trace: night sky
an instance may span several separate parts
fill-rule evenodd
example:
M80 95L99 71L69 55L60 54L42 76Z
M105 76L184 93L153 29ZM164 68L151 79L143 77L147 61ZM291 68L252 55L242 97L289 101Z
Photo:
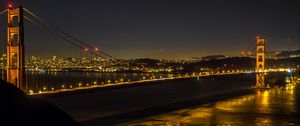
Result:
M257 35L261 35L268 40L268 44L267 48L273 50L280 50L297 49L300 47L299 36L299 18L300 4L299 0L104 0L15 0L14 3L20 4L34 12L52 24L59 27L94 46L116 57L123 58L178 58L199 57L208 55L221 54L231 56L238 56L242 50L244 50L254 42ZM37 49L42 47L51 50L55 49L59 50L55 43L64 43L59 39L54 37L45 31L31 24L25 23L25 30L26 43L30 46L32 55L45 50ZM6 29L2 23L7 21L5 16L1 15L0 19L1 27L1 42L5 41L5 36ZM8 0L1 0L0 10L4 10ZM68 45L64 45L61 50L65 50Z

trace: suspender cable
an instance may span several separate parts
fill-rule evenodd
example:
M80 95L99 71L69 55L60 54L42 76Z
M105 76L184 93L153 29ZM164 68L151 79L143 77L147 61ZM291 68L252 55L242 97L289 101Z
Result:
M57 33L56 33L50 29L46 26L38 23L25 16L23 17L32 23L46 30L53 35L69 43L70 44L79 48L82 50L85 50L85 48L75 43L71 40L68 39L61 35ZM95 54L98 56L102 58L106 59L106 58L100 55ZM94 54L96 53L91 52Z
M8 11L8 9L6 9L2 11L1 10L0 15Z
M99 53L100 53L104 55L113 59L118 59L102 51L100 51L97 49L88 44L87 44L84 42L78 39L70 34L55 26L47 22L32 12L25 8L24 9L24 10L34 17L41 22L51 28L65 35L75 41L91 49L92 51L90 52Z

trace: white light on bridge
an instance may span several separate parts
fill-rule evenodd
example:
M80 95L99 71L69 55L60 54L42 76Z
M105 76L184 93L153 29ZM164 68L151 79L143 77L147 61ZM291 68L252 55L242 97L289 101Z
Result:
M34 93L33 90L29 90L29 93L32 94Z

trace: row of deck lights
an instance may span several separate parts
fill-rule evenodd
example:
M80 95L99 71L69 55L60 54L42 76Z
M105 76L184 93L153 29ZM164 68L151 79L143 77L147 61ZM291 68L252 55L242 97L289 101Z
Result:
M190 74L190 75L187 73L183 75L179 74L176 76L172 75L174 74L170 74L166 77L170 79L180 77L178 78L185 77L191 77L202 76L206 76L216 74L227 73L231 73L246 72L246 70L233 70L231 71L226 71L208 72L200 72L199 74L193 73ZM99 82L95 81L91 84L94 84L92 85L88 83L84 86L81 82L79 84L78 82L78 87L75 87L72 85L67 86L70 88L67 88L66 84L61 85L60 88L57 89L53 87L49 88L52 90L48 90L48 88L47 87L43 87L43 90L39 90L38 93L45 93L53 91L72 89L78 89L83 87L89 87L98 86L99 84L104 85L105 85L105 82L97 83ZM109 80L108 79L106 84L122 84L124 83L124 79L122 77L119 81L117 80L113 81ZM144 81L148 79L144 76L143 76L141 80L136 81L132 81L129 79L125 82L135 82ZM148 80L151 80L158 78L155 76L150 76ZM35 92L33 90L29 90L29 94L34 94ZM163 77L161 76L159 76L159 79L163 79ZM115 83L112 83L113 82Z
M60 90L67 89L67 88L68 87L64 84L60 85L62 86L58 86L61 88L56 88L52 87L51 90L47 90L49 89L47 87L43 87L43 90L39 90L38 93L42 93L50 91L57 91L54 89ZM81 82L79 84L78 82L78 87L76 88L88 87L96 86L98 85L97 81L95 81L91 84L94 84L92 85L88 83L87 83L85 87ZM124 79L120 79L120 81L115 80L114 82L116 83L123 82L124 82ZM73 85L69 85L69 88L68 89L73 89L75 88ZM112 82L113 81L109 80L108 79L107 84L112 84ZM34 92L33 90L29 90L29 94L33 94ZM105 83L106 82L102 82L98 84L104 85ZM129 80L128 78L127 82L131 82L130 78Z

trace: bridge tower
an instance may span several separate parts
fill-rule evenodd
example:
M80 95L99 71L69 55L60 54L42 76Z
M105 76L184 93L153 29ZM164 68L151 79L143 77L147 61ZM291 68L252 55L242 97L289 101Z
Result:
M256 51L256 73L257 71L256 76L256 84L257 88L265 88L265 76L264 72L265 68L265 39L258 37L257 36L256 44L257 42Z
M8 30L7 35L8 33L7 40L7 78L6 78L8 83L9 82L13 84L24 91L26 91L25 76L25 68L24 39L23 13L23 9L21 5L19 8L13 8L12 5L9 5L8 14Z

